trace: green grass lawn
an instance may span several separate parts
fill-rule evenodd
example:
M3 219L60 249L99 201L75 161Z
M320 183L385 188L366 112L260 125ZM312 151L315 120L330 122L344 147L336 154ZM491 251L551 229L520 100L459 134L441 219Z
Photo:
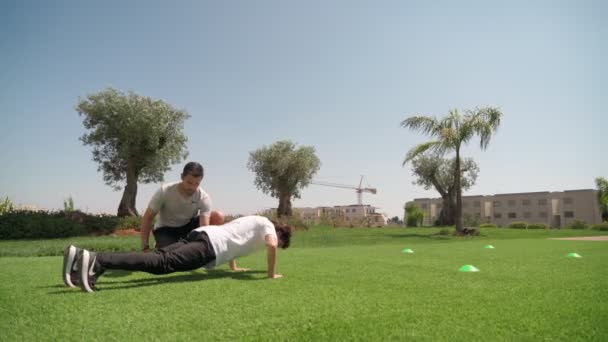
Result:
M232 273L224 266L209 272L203 270L159 276L142 273L111 272L99 278L98 292L89 294L64 287L61 279L62 249L68 242L99 250L135 250L138 246L138 237L109 237L35 241L0 241L0 341L79 340L300 340L323 341L364 340L529 340L608 341L608 242L568 241L547 240L547 237L600 235L607 232L560 230L525 231L510 229L484 229L481 237L463 238L437 235L439 229L366 228L344 229L314 228L293 235L292 248L279 252L278 270L285 277L277 280L265 280L265 256L259 253L240 260L239 266L252 268L248 273ZM460 273L458 267L471 263L482 271L478 273ZM584 257L579 259L565 258L567 252L576 252ZM406 247L413 248L414 254L400 253ZM495 245L495 250L483 249L486 244Z

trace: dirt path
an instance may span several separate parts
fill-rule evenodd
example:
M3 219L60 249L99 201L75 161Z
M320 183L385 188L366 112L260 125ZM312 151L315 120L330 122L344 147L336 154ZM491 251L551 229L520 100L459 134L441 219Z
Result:
M588 241L608 241L608 236L589 236L585 237L578 237L558 238L550 238L548 239L559 240L569 240Z

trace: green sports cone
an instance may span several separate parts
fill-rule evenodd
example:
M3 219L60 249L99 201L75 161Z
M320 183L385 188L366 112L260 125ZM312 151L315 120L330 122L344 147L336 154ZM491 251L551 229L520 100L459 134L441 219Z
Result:
M569 253L565 256L567 257L572 258L582 258L582 256L577 253Z
M480 270L475 267L476 266L470 265L464 265L458 270L461 272L479 272Z
M409 248L406 248L402 250L402 253L413 254L414 252L413 250Z
M496 248L492 245L487 245L482 248L489 249L494 249Z

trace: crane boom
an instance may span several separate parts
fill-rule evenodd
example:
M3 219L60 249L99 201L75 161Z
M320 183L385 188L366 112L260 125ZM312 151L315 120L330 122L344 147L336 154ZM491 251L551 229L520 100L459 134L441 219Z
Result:
M352 189L356 190L358 200L358 204L361 205L362 203L362 192L366 192L374 194L378 193L376 188L362 187L361 185L363 180L363 176L362 176L360 181L359 186L349 185L319 181L311 181L311 184L341 188Z

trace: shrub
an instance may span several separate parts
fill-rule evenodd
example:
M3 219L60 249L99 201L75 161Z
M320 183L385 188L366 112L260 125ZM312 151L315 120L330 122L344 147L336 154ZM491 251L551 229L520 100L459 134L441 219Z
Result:
M602 231L608 231L608 220L607 222L599 223L601 224L596 224L591 226L591 229Z
M0 240L16 239L60 238L87 234L87 230L84 224L66 217L63 212L45 212L23 211L14 211L0 216Z
M570 223L567 227L567 228L572 229L586 229L587 227L587 226L586 222L579 220L574 220L570 222Z
M438 233L438 235L440 235L444 236L449 235L451 234L449 229L445 228L443 229L441 229Z
M121 230L129 229L133 229L139 231L141 227L142 217L138 216L128 216L126 217L118 218L118 221L116 225L116 229Z
M467 213L464 213L463 216L463 222L465 226L474 227L478 227L480 224L480 218Z
M527 229L548 229L548 226L546 224L540 223L530 223L529 225L528 223Z
M92 215L77 211L60 211L56 212L34 211L14 211L0 216L0 240L15 239L28 239L61 238L75 236L80 236L89 234L102 235L109 234L116 230L119 222L119 218L111 215Z
M422 225L425 213L423 210L419 209L415 203L410 203L405 206L405 218L407 227L417 227Z
M306 230L309 228L301 218L300 215L293 215L289 217L283 217L279 218L276 216L276 212L271 215L265 214L261 214L261 216L264 216L271 220L282 223L282 224L286 224L290 226L296 230Z
M482 224L478 226L480 227L478 228L498 228L498 226L494 224Z
M509 228L520 229L527 229L528 225L526 222L513 222L508 225Z

